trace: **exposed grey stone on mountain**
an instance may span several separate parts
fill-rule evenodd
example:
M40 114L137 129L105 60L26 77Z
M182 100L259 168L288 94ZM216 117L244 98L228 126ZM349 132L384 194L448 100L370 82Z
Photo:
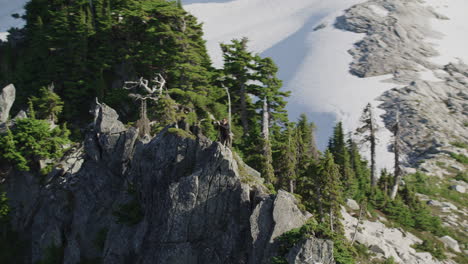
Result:
M16 90L13 84L10 84L2 89L2 91L0 95L0 123L3 123L7 121L9 117L10 110L15 100L16 92Z
M350 67L350 72L360 77L378 76L390 74L388 82L395 83L395 88L385 93L379 98L383 103L380 107L387 111L384 117L386 127L390 129L394 126L396 112L400 111L401 129L401 135L403 143L402 152L406 154L406 165L413 166L421 165L422 160L447 157L448 152L466 151L454 148L449 143L455 141L468 142L468 104L466 103L468 87L468 66L462 62L454 62L447 65L438 65L432 62L430 58L439 54L430 42L430 38L439 38L443 36L443 32L435 32L430 25L430 19L448 19L420 1L416 0L405 1L397 0L372 0L354 6L346 11L344 15L338 18L335 26L341 29L365 34L364 38L356 44L349 52L353 56L354 60ZM436 174L439 170L432 167L425 170ZM430 79L426 76L422 76L420 72L426 72Z
M30 173L14 172L8 176L7 187L11 205L15 213L12 217L12 222L22 237L30 241L28 254L24 256L31 264L42 259L50 246L64 250L64 263L79 263L80 261L101 258L103 263L269 263L272 257L279 253L276 238L285 232L303 225L311 215L298 209L295 197L281 190L276 196L268 193L258 173L247 166L226 147L200 136L195 139L183 136L189 131L167 128L146 144L138 140L138 130L131 128L126 130L114 110L104 104L97 103L95 123L89 128L84 146L71 149L54 170L44 180ZM300 263L305 258L325 263L334 263L332 242L310 239L294 248L290 254L297 255L292 263Z

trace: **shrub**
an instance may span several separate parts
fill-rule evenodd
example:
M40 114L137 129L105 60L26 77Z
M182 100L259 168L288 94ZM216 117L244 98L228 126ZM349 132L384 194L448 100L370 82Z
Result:
M443 260L447 258L445 254L444 255L443 247L442 243L440 241L424 239L422 243L413 245L412 247L416 249L416 250L428 252L434 257L439 260Z
M49 123L43 120L39 120L34 118L24 118L16 121L15 125L11 130L7 129L7 134L0 138L0 158L15 165L20 170L29 171L31 166L37 161L41 159L52 159L62 157L65 145L70 143L68 138L69 134L69 130L64 126L51 129Z
M463 154L459 154L451 152L450 155L452 158L459 162L463 164L468 164L468 157Z

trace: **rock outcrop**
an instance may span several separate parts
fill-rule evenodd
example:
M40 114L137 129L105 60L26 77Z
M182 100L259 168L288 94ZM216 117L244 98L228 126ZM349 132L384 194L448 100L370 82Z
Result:
M108 264L129 263L185 263L270 263L272 257L277 255L278 246L275 239L285 232L303 225L311 215L298 209L294 196L283 191L275 195L268 193L258 173L246 165L227 148L202 137L184 137L188 132L169 127L147 143L139 141L137 129L131 128L127 129L117 120L118 114L108 106L97 104L95 122L90 128L83 146L70 150L53 172L43 179L30 173L14 172L7 179L7 189L13 211L12 222L22 238L30 242L25 253L26 263L35 263L45 257L45 253L53 249L63 254L63 263L78 263L96 259ZM333 263L333 244L328 241L310 239L292 249L288 256L290 263L308 263L303 259L312 259L317 262Z
M10 110L15 100L16 92L15 86L11 84L5 87L4 87L0 95L0 123L3 123L7 121L9 117Z
M355 237L355 241L368 247L370 251L376 254L376 257L388 258L393 257L396 263L428 264L455 263L451 260L439 261L433 258L430 253L424 252L418 252L411 246L423 241L412 234L397 228L391 228L387 227L381 222L364 220L359 224L359 228L355 229L359 219L352 216L344 210L341 211L344 218L343 222L345 229L345 233L348 239L351 240Z
M453 160L447 155L452 152L468 155L467 150L454 147L450 142L468 142L468 104L466 104L468 87L468 66L462 62L456 61L446 65L438 65L430 59L439 54L431 39L443 37L444 32L437 32L431 29L431 20L448 20L421 1L417 0L370 0L347 9L344 15L337 19L335 26L340 29L365 34L364 38L355 44L349 52L354 59L350 66L350 73L360 77L389 75L388 83L395 83L395 88L383 94L379 99L383 102L379 107L386 111L383 117L387 129L393 128L397 110L400 118L401 152L405 154L405 164L410 167L417 167L428 172L442 176L447 173L436 166L431 166L431 160ZM458 164L459 170L464 171L462 164Z

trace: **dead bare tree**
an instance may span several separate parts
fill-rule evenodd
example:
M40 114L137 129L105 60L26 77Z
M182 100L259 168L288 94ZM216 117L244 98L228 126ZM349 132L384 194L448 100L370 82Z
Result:
M399 107L397 110L396 116L396 120L393 128L394 136L394 142L393 146L394 150L394 181L391 192L390 196L391 200L394 200L398 192L398 188L402 178L400 164L400 128L399 111Z
M139 130L140 137L145 137L150 136L150 121L147 116L147 99L151 100L156 101L161 97L164 90L166 86L166 81L160 73L154 79L150 81L142 77L137 81L126 81L123 88L127 90L133 90L137 91L128 95L136 101L140 101L140 117L136 124ZM138 93L138 90L142 90L144 93Z

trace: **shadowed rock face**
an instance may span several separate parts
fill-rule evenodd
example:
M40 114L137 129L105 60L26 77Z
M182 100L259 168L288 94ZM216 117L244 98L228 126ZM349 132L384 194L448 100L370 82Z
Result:
M267 194L258 173L245 165L228 149L201 136L195 140L164 131L147 143L140 142L137 138L138 132L135 128L123 129L114 110L101 104L96 111L97 118L86 138L83 148L72 150L41 184L38 176L26 173L12 173L7 180L9 196L14 212L12 222L21 235L30 242L29 252L25 255L26 263L34 263L44 257L45 249L53 245L64 250L64 263L78 263L84 260L99 258L105 263L268 263L277 253L277 245L274 239L286 231L302 226L311 215L298 209L295 198L291 194L281 191L276 195ZM328 244L321 252L326 252L318 257L333 258L332 249ZM316 248L323 246L310 240L309 244ZM136 217L124 220L132 212ZM311 253L318 250L310 248Z

